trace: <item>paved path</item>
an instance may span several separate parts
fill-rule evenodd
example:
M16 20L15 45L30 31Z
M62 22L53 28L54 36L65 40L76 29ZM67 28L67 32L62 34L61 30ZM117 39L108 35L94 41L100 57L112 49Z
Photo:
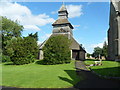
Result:
M96 89L101 88L107 88L105 89L110 88L108 89L113 88L113 90L120 90L120 85L119 87L120 81L114 80L110 80L101 78L89 71L87 69L83 61L76 61L75 63L76 71L78 75L83 77L83 80L77 83L74 87L68 88L54 89L43 89L41 88L37 89L31 88L33 89L28 88L24 89L20 88L8 87L2 87L3 89L1 90L77 90L85 88L89 89L90 88L95 88L93 89L98 88Z
M83 77L84 79L76 84L75 87L76 88L115 88L120 90L120 81L116 80L105 79L100 77L99 77L91 72L87 70L87 69L83 61L76 61L75 64L77 70L77 74Z

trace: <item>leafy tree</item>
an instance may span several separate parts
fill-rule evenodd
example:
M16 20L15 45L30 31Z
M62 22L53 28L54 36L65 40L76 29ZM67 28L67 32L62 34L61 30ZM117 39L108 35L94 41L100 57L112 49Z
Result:
M102 52L104 57L107 58L108 54L107 55L108 46L106 42L106 40L103 45Z
M6 35L10 36L14 37L12 36L17 37L21 36L21 31L23 31L23 27L21 24L20 26L17 20L15 22L11 20L6 18L7 17L2 17L2 35L4 36L8 36Z
M20 37L21 35L22 30L23 32L23 26L19 24L17 20L15 21L11 21L13 20L8 19L5 17L0 16L0 18L3 18L1 19L0 20L1 23L2 21L1 35L2 33L2 51L4 55L7 55L6 48L5 48L7 44L9 41L9 39L10 41L12 37Z
M93 56L97 58L100 56L98 55L102 56L102 48L98 47L95 47L94 50L92 57Z
M70 48L71 41L64 35L58 35L54 36L51 36L46 43L43 48L44 54L44 63L47 64L59 64L66 63L70 63L71 59Z
M26 64L34 62L34 56L31 52L30 54L30 50L25 47L26 43L26 40L22 38L17 38L17 42L11 41L12 43L11 44L15 47L10 48L13 49L13 54L11 56L11 60L14 64L19 65Z
M29 54L30 53L35 57L33 58L38 58L38 54L39 48L37 44L36 38L29 36L28 37L24 37L24 42L25 46L23 47L25 47L28 52L29 50Z
M38 41L38 32L34 33L36 34L32 34L32 33L28 35L31 37L35 38L36 41Z
M90 58L91 54L87 53L87 57Z
M1 29L2 36L2 40L3 40L2 44L3 48L2 50L4 55L3 54L4 58L3 56L4 60L2 61L7 61L5 60L10 58L11 60L11 62L12 60L14 64L19 64L19 65L23 64L27 64L33 62L35 58L39 57L38 56L38 50L39 50L37 45L38 35L37 35L38 33L37 32L34 34L31 33L28 37L24 37L24 38L21 37L21 33L23 29L23 27L24 26L20 25L19 24L16 20L15 22L10 20L10 19L5 18L7 17L2 17L2 31Z
M29 37L20 38L22 37L16 38L10 39L12 40L8 43L10 44L7 44L7 53L10 57L12 62L15 64L19 65L26 64L33 62L34 62L34 60L37 56L38 52L38 48L36 40L34 38L27 36Z

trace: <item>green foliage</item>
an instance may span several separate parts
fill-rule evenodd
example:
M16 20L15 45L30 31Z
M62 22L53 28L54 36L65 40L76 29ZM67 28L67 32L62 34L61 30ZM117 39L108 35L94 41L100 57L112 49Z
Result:
M102 56L104 56L107 60L108 52L108 46L106 42L106 40L103 45L103 48L97 47L94 48L94 51L92 55L93 57L97 57L98 59L99 55Z
M27 64L33 62L34 62L34 57L33 53L31 53L30 49L29 44L27 44L26 40L27 41L28 40L21 38L17 38L16 42L12 41L11 46L10 48L14 51L13 52L10 56L11 56L11 60L14 64L18 65ZM27 46L28 45L28 48L26 48ZM13 46L15 47L12 47Z
M98 58L100 54L101 56L102 54L102 48L98 47L96 47L95 46L94 51L92 56Z
M38 32L34 33L36 34L32 34L32 33L28 35L31 37L33 37L37 42L38 40Z
M28 37L24 37L24 46L26 51L27 49L27 53L31 53L35 58L38 58L39 47L38 49L36 38L29 36Z
M15 64L19 65L26 64L34 62L34 59L37 57L38 53L38 48L36 40L33 38L28 36L28 37L21 38L19 37L20 38L15 38L11 39L10 43L9 41L6 48L7 54L11 57L11 61Z
M14 64L26 64L30 63L34 61L34 59L38 57L38 49L37 42L38 38L37 33L33 34L31 34L27 37L22 38L21 35L22 30L23 32L23 26L21 25L19 25L18 21L10 21L12 20L5 18L7 17L1 17L2 19L1 18L2 22L2 31L1 29L2 37L2 51L5 59L8 58L5 56L9 56L12 62L14 62ZM7 60L3 60L5 61Z
M18 23L18 21L13 21L9 19L5 18L7 17L1 17L0 15L1 20L0 18L0 22L2 22L2 27L0 31L1 31L2 35L2 52L3 54L9 56L7 55L6 46L11 39L11 38L16 37L20 37L21 35L22 30L23 32L23 26ZM10 50L9 49L9 51L10 51Z
M0 62L10 62L11 61L9 56L2 55L1 61ZM1 55L0 54L0 56L1 56Z
M87 57L90 58L91 54L87 53Z
M103 48L102 52L104 57L107 58L108 54L107 51L108 53L108 46L106 42L106 40L103 45L103 46L102 50Z
M21 24L20 26L17 20L16 21L12 21L12 20L5 18L7 17L2 17L1 21L2 19L2 34L5 36L9 36L13 37L11 36L17 37L21 36L21 31L23 30L23 26Z
M66 63L70 63L71 60L70 47L71 42L70 41L65 35L57 35L55 36L51 36L46 43L43 48L44 54L44 60L45 64L59 64Z

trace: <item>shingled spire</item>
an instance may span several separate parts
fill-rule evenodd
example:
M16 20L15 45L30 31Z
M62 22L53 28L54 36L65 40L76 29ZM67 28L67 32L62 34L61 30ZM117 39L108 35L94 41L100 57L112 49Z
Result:
M67 9L63 3L62 5L58 11L58 16L59 16L57 20L52 24L53 28L53 34L62 34L60 33L66 34L64 33L68 34L69 32L72 37L72 31L73 27L69 21L68 20L68 13Z
M68 13L66 8L64 4L65 3L63 3L58 12L59 18L68 18Z

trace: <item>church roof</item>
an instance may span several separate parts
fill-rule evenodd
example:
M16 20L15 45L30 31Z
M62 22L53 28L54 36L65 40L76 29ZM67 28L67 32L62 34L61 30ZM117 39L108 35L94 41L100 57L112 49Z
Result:
M86 52L82 46L72 37L70 38L72 42L72 43L70 47L72 50L78 50ZM49 38L58 34L53 34L39 46L39 49L43 50L42 49Z
M73 27L69 21L67 20L69 19L57 19L52 25L54 26L60 24L69 24L73 30Z
M72 43L70 47L72 50L78 50L86 52L82 46L72 37L71 38Z

